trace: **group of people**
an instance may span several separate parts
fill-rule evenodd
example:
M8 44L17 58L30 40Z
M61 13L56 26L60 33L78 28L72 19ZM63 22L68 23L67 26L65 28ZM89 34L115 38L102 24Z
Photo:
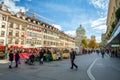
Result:
M9 68L11 69L13 66L12 65L14 58L15 57L15 68L17 68L19 63L20 63L20 59L19 52L17 51L12 51L12 49L9 53ZM15 56L14 55L15 52Z
M20 60L19 51L14 50L16 51L10 50L9 55L9 67L10 69L13 68L13 61L15 60L15 66L14 67L17 68ZM70 55L71 67L69 68L74 69L74 67L75 67L77 71L78 67L74 62L76 57L75 58L76 54L75 51L72 49L71 48ZM41 49L39 52L39 63L42 64L43 64L44 53L45 54L46 53L44 49ZM33 53L31 53L31 55L26 59L26 63L33 64L35 60L35 57ZM15 57L14 55L15 53Z

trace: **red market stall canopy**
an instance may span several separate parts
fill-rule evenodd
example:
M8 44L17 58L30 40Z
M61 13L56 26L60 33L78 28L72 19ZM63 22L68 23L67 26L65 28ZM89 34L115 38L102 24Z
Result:
M29 53L19 53L19 55L21 59L25 59L29 57L31 54ZM15 55L14 53L14 57L15 59Z
M21 45L8 45L8 48L23 48L23 46Z
M5 45L1 44L0 45L0 49L5 49Z
M19 53L19 55L21 59L25 59L29 57L31 54L29 53Z

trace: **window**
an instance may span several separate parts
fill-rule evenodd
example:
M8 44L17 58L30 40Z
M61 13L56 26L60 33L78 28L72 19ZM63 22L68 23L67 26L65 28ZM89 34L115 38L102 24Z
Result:
M5 31L1 31L1 36L4 37L5 35Z
M9 27L12 28L13 28L13 23L10 23Z
M15 41L15 44L18 44L19 40L17 38Z
M5 22L6 19L5 15L4 17L3 15L2 20L4 20Z
M5 23L2 23L2 28L5 28Z
M12 39L8 39L8 44L12 44Z
M21 40L21 44L24 44L24 40Z
M16 34L16 37L19 37L19 32L16 32L15 36Z
M13 32L12 30L10 31L9 32L9 36L12 36Z
M4 40L2 39L0 39L0 44L4 44Z
M17 23L16 25L16 29L19 29L19 25Z
M26 29L22 27L22 30L24 30Z

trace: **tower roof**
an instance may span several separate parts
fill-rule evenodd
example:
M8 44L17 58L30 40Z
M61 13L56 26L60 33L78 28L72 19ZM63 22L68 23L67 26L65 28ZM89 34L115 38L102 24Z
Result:
M84 27L81 25L77 28L77 32L78 30L81 31L85 31Z

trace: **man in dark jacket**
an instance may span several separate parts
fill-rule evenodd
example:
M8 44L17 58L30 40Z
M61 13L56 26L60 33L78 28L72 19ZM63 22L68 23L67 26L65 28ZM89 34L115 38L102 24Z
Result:
M15 62L16 64L15 66L17 69L18 65L18 60L20 60L19 51L16 51L15 56Z
M40 62L38 63L43 64L43 58L45 53L44 49L41 49L40 53L39 51L39 60Z
M12 68L13 56L12 49L9 54L9 68Z
M74 50L73 49L72 47L70 54L71 64L71 69L73 69L73 67L76 67L76 71L78 67L74 62L75 58L75 54L76 55Z

